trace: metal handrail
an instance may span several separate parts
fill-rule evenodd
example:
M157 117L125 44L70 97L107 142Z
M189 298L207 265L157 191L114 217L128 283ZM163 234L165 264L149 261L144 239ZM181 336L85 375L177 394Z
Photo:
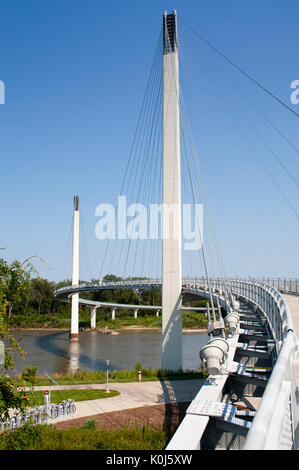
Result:
M293 331L289 331L284 342L264 393L259 407L243 446L241 450L261 450L267 448L265 447L276 449L278 448L278 442L271 442L272 436L270 430L272 420L275 415L275 410L282 406L279 402L279 396L284 380L292 381L292 361L292 357L296 351L296 338ZM298 416L296 416L296 420L298 423ZM290 397L291 402L293 397ZM294 443L288 443L292 445Z

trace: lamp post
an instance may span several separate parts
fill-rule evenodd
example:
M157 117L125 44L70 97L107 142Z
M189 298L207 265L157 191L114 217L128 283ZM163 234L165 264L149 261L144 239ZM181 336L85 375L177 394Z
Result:
M108 358L106 361L107 366L106 377L107 378L106 385L106 393L109 393L110 392L109 387L109 364L110 360Z
M41 372L49 379L49 389L48 396L49 394L48 402L50 405L51 401L51 382L56 383L54 384L59 385L56 381L43 370L41 368Z

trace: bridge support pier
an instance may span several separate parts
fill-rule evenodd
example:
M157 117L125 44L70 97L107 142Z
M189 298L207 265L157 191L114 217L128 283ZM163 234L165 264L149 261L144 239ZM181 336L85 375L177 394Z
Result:
M116 308L112 308L111 311L111 319L114 320L115 320L115 316Z
M92 307L91 310L91 321L90 325L91 329L95 329L96 327L96 307Z

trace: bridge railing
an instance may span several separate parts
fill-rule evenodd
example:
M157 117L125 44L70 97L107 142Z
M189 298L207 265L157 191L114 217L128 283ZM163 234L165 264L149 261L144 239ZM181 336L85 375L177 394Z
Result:
M147 280L125 281L106 282L98 281L100 282L81 283L77 285L72 285L59 288L55 292L55 296L59 295L59 293L70 292L77 290L86 290L90 289L92 290L101 289L105 289L105 288L109 289L130 288L146 287L151 286L161 286L161 280L157 279L151 279Z
M298 341L294 329L292 316L287 304L279 291L267 283L259 281L247 281L231 280L231 287L234 294L248 301L258 309L264 316L276 345L277 359L250 430L247 436L243 449L295 449L296 431L298 425L298 412L296 396L297 384L294 364L298 353ZM292 284L285 284L286 288L293 288Z
M245 300L251 302L255 307L259 309L266 319L272 335L276 343L279 351L282 343L285 338L289 330L294 330L292 316L287 304L278 290L274 287L262 281L230 279L225 281L228 284L233 295L241 297ZM207 291L208 288L206 280L187 280L183 282L184 287ZM219 295L223 294L223 279L211 279L210 284L213 295Z
M260 310L267 320L267 322L277 346L277 351L281 350L281 346L289 331L294 331L292 316L287 304L279 291L275 288L265 283L256 281L245 281L231 280L230 283L234 294L241 297L250 302L257 308Z
M281 292L286 293L292 294L299 295L299 280L297 279L292 279L284 278L286 279L278 278L264 278L258 280L262 282L272 286Z
M299 421L296 397L297 385L294 365L298 351L298 341L294 331L291 313L280 292L274 287L262 281L232 279L227 281L233 295L250 303L265 319L276 346L276 361L272 372L251 427L247 435L243 449L288 449L297 448L296 437L296 431ZM200 449L200 440L208 421L207 417L187 415L168 448L187 449ZM207 283L203 280L196 279L185 282L185 288L201 291L207 291ZM223 279L211 279L210 283L214 295L221 295L223 287ZM205 394L211 398L215 389L214 385L207 385L198 393L198 398ZM199 430L195 436L187 442L185 436L189 429L193 436L195 429ZM216 400L221 399L219 391ZM289 285L293 289L294 285Z
M294 450L298 448L298 442L296 442L296 436L298 424L298 410L296 402L296 379L294 369L294 362L296 350L296 339L294 333L290 330L287 334L278 357L277 361L273 370L254 419L243 446L242 450Z
M111 288L115 287L132 286L133 288L139 285L149 286L150 285L161 285L162 282L160 278L155 279L137 280L128 280L108 282L99 281L97 282L89 282L81 283L76 286L67 286L59 288L56 292L69 289L70 290L74 287L103 287ZM252 283L259 282L263 284L271 286L282 292L287 293L299 294L299 279L264 278L262 279L240 279L232 279L236 282L247 282ZM208 286L207 282L205 278L183 278L183 284L198 284L201 286ZM222 288L225 283L232 282L228 279L218 278L210 281L214 287Z

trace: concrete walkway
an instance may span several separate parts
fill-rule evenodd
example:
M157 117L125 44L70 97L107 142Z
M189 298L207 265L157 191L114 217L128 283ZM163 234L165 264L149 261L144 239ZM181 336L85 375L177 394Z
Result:
M148 406L167 403L180 402L191 402L198 392L205 380L200 380L154 381L148 382L110 383L109 388L120 392L120 396L95 400L81 401L75 403L76 409L75 415L71 415L54 420L55 422L91 416L97 414ZM106 389L106 384L85 384L81 385L52 386L50 390L75 389ZM46 386L33 388L36 390L44 390L48 389Z
M283 294L283 297L287 303L288 306L292 316L293 324L296 335L298 340L299 340L299 296L287 294ZM295 365L296 373L297 386L299 386L299 356L298 358Z

